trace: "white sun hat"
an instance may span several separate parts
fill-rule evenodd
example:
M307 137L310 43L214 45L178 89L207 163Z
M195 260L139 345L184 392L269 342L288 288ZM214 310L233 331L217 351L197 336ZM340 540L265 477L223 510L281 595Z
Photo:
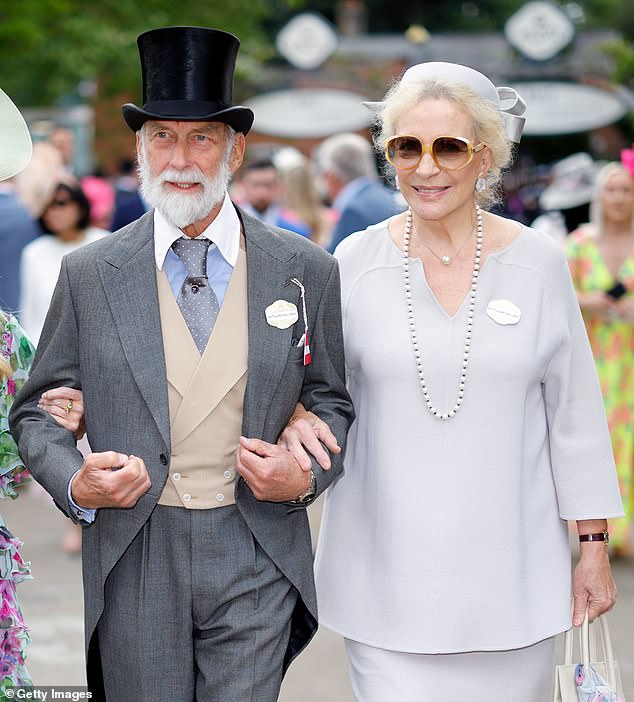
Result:
M566 157L553 165L551 169L551 182L542 192L539 197L539 206L546 211L571 209L589 203L594 195L597 175L601 167L589 153L579 152Z
M32 143L28 128L24 119L15 105L7 95L0 88L0 181L10 178L20 172L30 161L32 152Z

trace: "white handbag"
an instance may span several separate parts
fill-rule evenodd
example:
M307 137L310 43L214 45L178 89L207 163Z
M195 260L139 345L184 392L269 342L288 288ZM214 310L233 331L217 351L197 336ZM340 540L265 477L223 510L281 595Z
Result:
M580 651L581 660L573 663L574 636L572 628L566 631L564 639L564 664L555 666L555 685L554 702L580 702L575 674L576 669L579 662L583 663L584 668L587 672L591 666L606 682L610 690L620 695L620 700L625 701L618 663L614 659L607 619L605 614L589 625L587 611L585 619L579 631ZM596 628L600 629L603 651L603 660L598 660L596 644Z

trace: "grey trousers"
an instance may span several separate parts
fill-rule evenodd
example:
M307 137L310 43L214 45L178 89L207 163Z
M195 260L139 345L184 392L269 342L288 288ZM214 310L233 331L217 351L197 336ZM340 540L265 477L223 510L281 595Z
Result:
M290 634L290 621L298 593L259 546L234 505L206 510L190 510L159 505L106 580L105 610L97 628L106 695L109 702L272 702L278 698L282 677L282 665Z

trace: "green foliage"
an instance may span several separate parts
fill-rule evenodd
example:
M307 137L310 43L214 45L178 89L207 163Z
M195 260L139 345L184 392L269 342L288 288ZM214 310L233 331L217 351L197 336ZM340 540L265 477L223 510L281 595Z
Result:
M613 78L615 82L627 85L634 89L634 44L625 40L620 40L606 45L605 50L608 55L614 60L614 71Z
M1 87L21 105L43 105L76 100L80 81L98 81L101 96L131 90L135 99L139 98L140 76L136 37L142 32L155 27L174 25L194 25L220 28L234 33L242 39L238 70L249 71L249 56L257 58L267 55L266 42L261 27L270 15L301 6L302 0L195 0L145 0L139 3L131 0L2 0L0 7L0 63L3 67Z
M612 28L623 34L626 39L634 39L634 3L629 0L586 0L580 3L583 8L586 19L586 25L589 27L605 27Z

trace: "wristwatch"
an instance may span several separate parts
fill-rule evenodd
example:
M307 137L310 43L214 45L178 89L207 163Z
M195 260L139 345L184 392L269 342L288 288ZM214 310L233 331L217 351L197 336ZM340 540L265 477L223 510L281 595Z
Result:
M606 546L609 542L609 534L607 530L605 530L602 532L590 534L585 534L579 535L579 542L602 541L606 543Z
M308 488L303 492L294 500L292 502L304 504L310 501L314 496L316 492L316 478L313 470L311 470L311 474L310 481Z

